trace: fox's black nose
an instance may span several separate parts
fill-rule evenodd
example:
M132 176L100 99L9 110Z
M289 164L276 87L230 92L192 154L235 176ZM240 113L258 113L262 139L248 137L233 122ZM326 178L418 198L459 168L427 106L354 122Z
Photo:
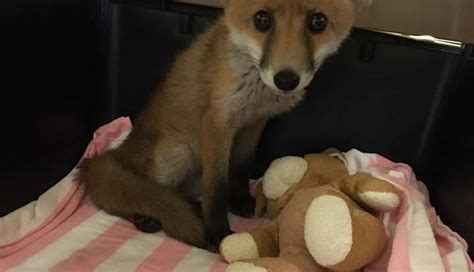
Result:
M274 82L276 86L277 87L281 90L287 92L294 90L299 84L300 80L300 78L298 74L291 70L283 70L279 72L274 76Z

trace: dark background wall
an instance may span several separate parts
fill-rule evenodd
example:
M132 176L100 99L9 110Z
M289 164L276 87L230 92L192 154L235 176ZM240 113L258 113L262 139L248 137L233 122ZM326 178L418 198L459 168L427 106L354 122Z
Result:
M121 115L135 115L151 89L160 80L177 50L182 47L213 18L214 10L200 9L197 16L188 17L185 13L196 12L194 8L178 7L179 12L163 12L149 7L115 6L109 14L107 1L71 0L17 0L0 3L0 64L3 68L0 83L1 162L0 167L0 217L32 201L63 177L78 161L95 128L101 124ZM260 173L273 158L290 153L316 152L330 144L343 149L357 147L369 152L377 152L396 160L410 163L430 189L433 202L444 221L474 244L474 211L474 160L471 155L474 150L472 99L474 87L474 63L470 46L461 52L454 53L442 48L427 48L422 44L357 30L338 56L331 59L311 87L315 89L304 104L294 112L272 122L265 132L259 151L261 163L255 173ZM379 123L374 134L366 124L357 124L356 119L361 116L374 118L387 123ZM397 135L384 128L390 121L401 129ZM380 111L374 114L357 108L372 105ZM334 74L344 75L342 80ZM405 122L409 127L400 127Z
M20 0L18 1L1 1L0 6L0 64L2 72L0 83L0 119L1 133L0 150L2 151L0 169L0 217L36 198L63 177L79 160L91 134L91 112L94 106L94 98L97 94L97 31L90 12L90 2L81 0Z

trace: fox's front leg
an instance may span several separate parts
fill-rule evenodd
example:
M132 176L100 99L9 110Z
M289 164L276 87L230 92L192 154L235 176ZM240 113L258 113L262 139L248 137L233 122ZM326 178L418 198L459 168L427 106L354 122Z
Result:
M228 177L232 145L235 133L234 128L222 113L210 110L203 116L202 147L202 160L203 174L202 178L203 186L203 191L202 210L208 236L209 250L216 251L220 242L223 238L231 233L227 216L229 195Z
M255 198L250 195L249 188L249 181L253 169L256 149L262 132L266 123L266 119L256 122L243 128L237 133L232 150L232 155L231 159L229 180L230 184L230 206L231 212L237 215L247 217L252 217L255 212Z

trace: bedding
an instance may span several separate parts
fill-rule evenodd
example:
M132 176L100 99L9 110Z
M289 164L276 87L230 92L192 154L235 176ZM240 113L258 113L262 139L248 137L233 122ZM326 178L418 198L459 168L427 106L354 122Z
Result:
M88 198L82 183L76 179L77 167L37 200L0 219L0 271L171 271L216 272L225 271L226 265L219 255L186 245L168 237L162 232L154 234L141 233L125 220L109 215L95 207ZM361 171L366 172L395 184L399 190L402 200L399 209L389 214L380 215L391 241L384 254L380 259L366 267L364 271L473 271L472 262L467 253L467 244L459 235L443 224L430 203L427 189L416 177L409 165L392 162L376 154L363 153L357 150L351 150L345 153L348 168L351 173ZM95 156L110 148L115 148L125 139L132 127L131 120L123 117L115 120L97 130L93 139L85 151L84 158ZM230 223L235 232L245 231L263 222L264 218L244 219L230 214ZM250 182L251 191L260 180Z

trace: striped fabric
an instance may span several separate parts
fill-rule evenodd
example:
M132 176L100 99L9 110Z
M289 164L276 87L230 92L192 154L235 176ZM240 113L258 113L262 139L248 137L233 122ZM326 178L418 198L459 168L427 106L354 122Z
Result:
M356 150L352 150L344 154L350 174L365 172L394 184L398 188L401 199L400 206L395 211L382 215L381 219L384 223L387 235L391 238L385 252L381 258L365 268L365 272L377 272L381 271L400 272L423 272L427 271L466 272L473 271L473 264L467 252L467 244L459 235L444 225L429 202L428 191L423 183L417 180L411 167L405 164L392 162L376 154L365 154Z
M167 237L163 232L155 234L147 234L139 232L129 222L107 214L97 209L86 196L84 186L75 178L77 171L76 167L66 177L45 193L36 201L0 219L0 271L114 271L205 271L220 272L225 270L226 265L217 254L189 246ZM108 149L117 147L127 136L132 127L129 118L120 118L97 130L92 141L86 150L84 157L92 157ZM246 219L229 215L232 228L236 231L240 232L262 222L262 219Z
M71 173L44 194L36 201L0 219L0 271L137 271L218 272L225 271L226 265L221 259L219 255L189 246L167 237L164 233L148 234L139 232L128 222L100 211L87 199L83 185L74 177L77 171L75 168ZM397 185L404 196L400 210L391 214L385 215L383 219L388 233L393 239L385 255L375 263L367 267L367 271L472 271L472 264L466 252L467 246L463 239L443 224L427 201L425 188L415 180L413 174L408 166L393 163L377 155L360 153L354 150L345 154L349 170L353 172L365 171L390 181ZM132 127L129 118L120 118L99 129L85 152L85 157L90 157L119 145ZM230 215L231 227L238 232L245 231L261 223L263 219L245 219Z

